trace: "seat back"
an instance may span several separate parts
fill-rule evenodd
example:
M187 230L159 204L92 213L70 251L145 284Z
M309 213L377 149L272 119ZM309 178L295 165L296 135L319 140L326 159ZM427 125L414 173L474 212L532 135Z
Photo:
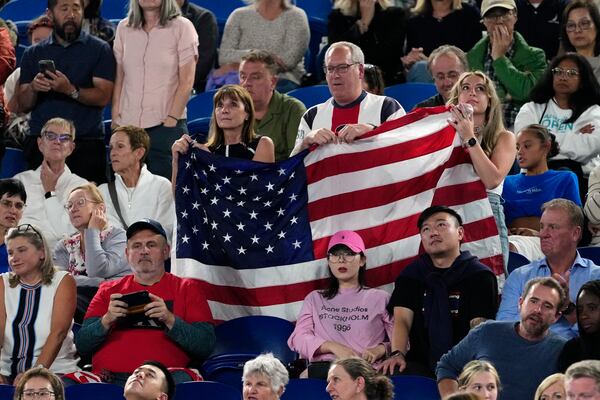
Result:
M111 20L120 20L125 18L127 14L129 1L127 0L103 0L101 8L101 16L106 19Z
M202 381L198 382L186 382L177 384L174 400L179 400L215 399L224 400L241 400L241 393L233 387L218 382L206 381Z
M434 84L424 83L403 83L386 87L384 90L384 94L397 100L407 112L411 111L416 104L436 94L437 90Z
M123 388L114 384L102 383L88 383L84 384L80 384L69 386L65 389L65 394L66 400L123 400Z
M7 147L2 158L1 163L0 174L0 178L11 178L16 174L25 171L27 168L27 164L25 158L21 149Z
M324 102L332 96L327 85L316 85L314 86L302 87L291 91L287 93L289 95L301 101L308 108L313 106Z
M308 399L313 400L330 400L330 396L326 391L327 382L325 380L315 379L290 379L290 380L281 398L283 400L304 400Z
M293 331L294 326L291 322L281 318L270 316L264 316L257 315L242 317L227 321L217 326L215 330L217 340L214 350L210 358L218 356L227 356L233 354L253 354L258 355L267 351L272 353L285 364L292 362L296 359L296 354L287 346L287 340Z
M588 247L582 247L578 248L578 251L581 257L592 260L596 265L600 265L600 247L590 246L586 246Z
M187 117L188 121L190 121L201 118L210 118L212 114L213 108L213 100L216 90L208 90L210 91L203 92L191 97L187 104Z
M14 386L10 385L2 384L0 384L0 399L5 399L9 400L13 398L14 392Z
M519 267L531 263L529 262L531 261L521 254L514 252L510 251L512 252L509 252L509 257L507 269L508 274L509 274L514 270Z
M394 397L395 400L412 400L416 399L423 400L439 400L440 396L437 387L436 381L430 378L420 376L400 375L391 377L394 387L395 396Z
M42 0L12 0L0 9L0 18L7 20L11 20L15 23L19 21L30 21L45 13L47 2Z
M243 0L189 0L193 3L197 5L207 9L213 12L216 18L220 34L221 36L228 17L236 8L243 7L247 5Z

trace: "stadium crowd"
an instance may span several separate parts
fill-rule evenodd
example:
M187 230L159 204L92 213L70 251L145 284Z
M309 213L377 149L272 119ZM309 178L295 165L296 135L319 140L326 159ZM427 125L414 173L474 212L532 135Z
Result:
M180 159L190 151L269 164L283 161L319 146L352 145L388 122L429 106L446 115L460 154L466 154L482 185L499 240L497 251L505 269L500 275L460 244L477 234L459 207L448 206L444 197L418 210L409 229L419 240L420 254L404 263L392 287L368 288L367 248L360 233L342 227L328 238L320 289L307 292L286 345L303 361L298 369L282 363L268 349L245 363L241 374L243 399L280 399L291 377L326 379L326 392L334 399L393 399L392 375L417 375L434 379L442 399L600 399L600 265L600 107L600 10L594 0L417 0L414 4L384 0L314 0L332 5L315 68L305 61L315 34L305 10L290 0L253 0L231 12L221 30L212 11L189 0L129 0L126 17L116 23L101 17L101 0L47 0L46 14L33 18L28 28L30 45L16 62L16 28L11 21L0 21L0 124L3 147L20 148L28 167L0 181L0 384L15 385L14 399L65 399L65 385L105 382L122 386L125 399L173 399L177 383L202 380L199 371L218 345L217 322L202 281L170 273L177 239L176 184L183 167ZM213 90L209 127L203 131L190 128L187 106L195 96ZM385 87L407 83L434 84L436 94L419 96L415 108L383 93ZM330 96L327 100L304 104L293 91L324 81ZM513 262L519 253L526 260L516 269ZM347 318L350 309L359 317Z

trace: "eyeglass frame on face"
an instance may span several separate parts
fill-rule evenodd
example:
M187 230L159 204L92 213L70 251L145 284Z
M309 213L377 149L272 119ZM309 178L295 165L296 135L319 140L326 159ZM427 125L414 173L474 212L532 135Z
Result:
M437 74L433 76L434 80L439 81L444 81L447 79L454 80L452 81L457 81L461 75L462 74L456 71L451 71L446 74L442 73Z
M361 253L347 252L342 251L342 252L331 253L327 253L327 260L330 262L335 263L350 262L354 260L356 256L360 254Z
M88 201L89 202L95 204L99 204L100 202L85 197L81 197L75 201L69 201L64 205L65 211L69 212L73 209L75 205L79 208L84 207Z
M42 133L42 137L50 142L53 142L57 140L62 144L65 143L72 141L73 139L71 134L58 134L54 132L50 131L46 131Z
M20 398L23 399L47 399L53 396L55 396L55 392L51 391L47 389L43 389L41 390L25 390L21 393Z
M582 31L588 30L591 29L591 28L593 24L593 20L589 19L584 19L580 20L577 22L567 22L565 25L565 31L568 32L574 32L578 30L578 29Z
M19 211L23 211L27 205L26 204L25 202L14 202L10 200L6 199L0 199L0 204L4 207L9 209L13 207L13 206Z
M565 77L569 79L575 78L579 76L580 74L578 70L573 68L565 69L558 67L556 67L551 69L553 76Z
M323 66L323 70L325 74L332 74L337 73L341 75L345 74L349 71L350 67L354 65L359 65L363 63L357 62L352 62L354 63L347 64L347 63L335 65L336 66L329 66L325 65Z
M505 13L492 15L487 14L483 16L483 17L480 21L481 23L488 22L505 22L513 15L514 11L515 10L504 9L507 10Z

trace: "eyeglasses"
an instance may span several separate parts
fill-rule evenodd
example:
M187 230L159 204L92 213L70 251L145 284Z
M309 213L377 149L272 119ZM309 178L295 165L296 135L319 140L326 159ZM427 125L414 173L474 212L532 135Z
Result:
M327 255L327 259L331 262L349 262L355 259L355 258L358 253L344 252L338 252L334 253L328 253Z
M45 133L44 131L43 137L47 140L51 142L58 140L60 143L64 143L68 142L72 140L72 136L69 134L58 134L50 131L46 131Z
M488 13L487 14L483 16L483 18L482 22L505 22L509 20L509 19L512 15L512 11L502 12L501 10L500 12Z
M42 237L39 231L30 224L22 224L14 228L20 233L25 233L31 231L32 231L36 234L41 238Z
M554 76L560 76L570 78L574 78L578 76L579 76L579 71L576 69L565 69L558 67L552 69L552 72Z
M24 399L38 399L42 400L49 399L53 396L54 396L54 392L47 390L26 390L22 392L21 398Z
M9 209L13 207L14 206L17 210L22 211L26 206L27 205L23 202L14 202L9 200L3 199L1 200L0 201L0 205L2 205L4 207Z
M341 64L333 66L324 66L323 69L326 74L334 74L332 73L346 74L351 66L361 63L352 63L350 64Z
M460 77L460 73L452 71L446 74L442 73L440 73L435 75L434 78L437 81L444 81L447 79L451 79L449 80L456 81Z
M64 207L67 211L71 211L76 205L78 209L79 208L84 207L87 202L94 203L100 203L97 201L91 200L84 197L74 201L70 201L65 204Z
M583 19L576 23L574 22L567 22L565 26L566 31L569 32L573 32L577 30L578 29L584 31L582 30L587 30L591 28L593 23L593 21L589 19Z

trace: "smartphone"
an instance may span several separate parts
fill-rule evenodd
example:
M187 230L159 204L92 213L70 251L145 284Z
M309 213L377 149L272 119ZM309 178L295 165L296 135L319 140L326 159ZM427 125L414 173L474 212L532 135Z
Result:
M48 77L47 72L48 71L55 73L56 71L55 65L53 60L39 60L39 64L38 62L40 72Z
M144 312L145 305L151 302L148 291L139 291L137 292L129 293L122 296L119 300L127 303L127 314L136 314Z

